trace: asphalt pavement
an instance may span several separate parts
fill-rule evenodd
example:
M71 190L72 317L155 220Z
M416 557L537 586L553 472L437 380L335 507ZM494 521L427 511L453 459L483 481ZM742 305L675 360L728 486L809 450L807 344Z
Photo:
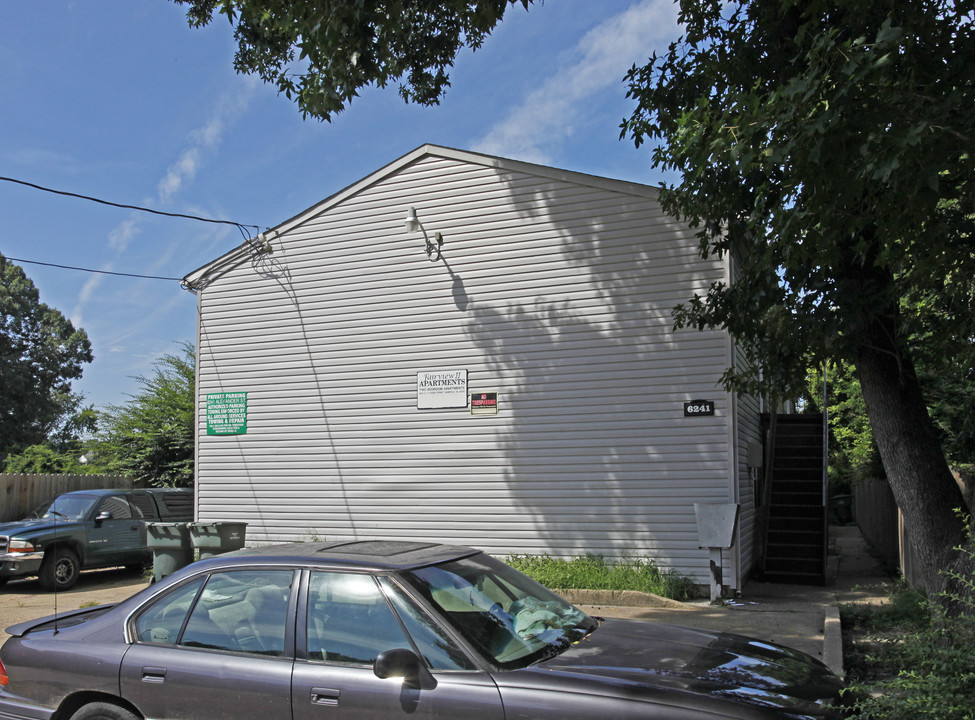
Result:
M858 529L844 526L830 528L834 551L830 557L830 582L826 587L748 582L738 597L715 606L706 600L682 603L642 593L576 590L562 593L571 601L592 615L643 619L735 633L796 648L822 660L842 677L843 671L842 643L838 605L853 602L886 602L891 580L872 556ZM117 602L127 598L147 586L147 577L121 569L86 571L73 589L56 595L42 590L36 579L14 580L0 588L0 643L8 637L3 629L21 621L89 606Z

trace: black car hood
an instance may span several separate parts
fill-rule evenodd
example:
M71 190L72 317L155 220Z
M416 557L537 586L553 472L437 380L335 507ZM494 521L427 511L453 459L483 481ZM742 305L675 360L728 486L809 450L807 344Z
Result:
M559 655L536 665L539 669L580 674L618 683L646 685L712 696L813 717L823 716L822 702L837 701L842 682L822 663L807 655L790 649L735 635L705 631L652 622L610 619L603 622L594 632Z

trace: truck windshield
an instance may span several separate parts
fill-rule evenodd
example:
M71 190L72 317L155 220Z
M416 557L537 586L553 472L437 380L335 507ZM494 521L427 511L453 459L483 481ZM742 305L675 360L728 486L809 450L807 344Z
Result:
M41 505L33 512L31 516L43 519L76 521L83 520L97 501L99 496L70 494L72 495L63 495Z

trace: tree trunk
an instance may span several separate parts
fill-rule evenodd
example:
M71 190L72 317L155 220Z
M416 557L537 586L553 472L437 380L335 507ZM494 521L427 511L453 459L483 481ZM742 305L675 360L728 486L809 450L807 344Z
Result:
M856 366L867 411L889 484L909 529L929 593L958 592L958 585L943 574L948 568L971 573L966 560L954 549L966 542L965 523L955 510L965 507L961 491L952 476L930 417L911 359L896 343L895 323L874 319L861 337L856 359Z

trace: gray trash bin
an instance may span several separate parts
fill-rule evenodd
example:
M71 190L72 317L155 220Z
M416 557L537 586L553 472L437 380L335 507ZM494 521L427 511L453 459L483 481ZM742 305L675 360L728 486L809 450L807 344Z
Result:
M193 551L186 522L165 523L161 522L147 524L147 544L153 555L153 581L157 582L189 564L193 561Z
M216 522L197 522L189 524L190 539L193 547L199 551L200 560L227 552L244 548L246 533L246 522L218 521Z

